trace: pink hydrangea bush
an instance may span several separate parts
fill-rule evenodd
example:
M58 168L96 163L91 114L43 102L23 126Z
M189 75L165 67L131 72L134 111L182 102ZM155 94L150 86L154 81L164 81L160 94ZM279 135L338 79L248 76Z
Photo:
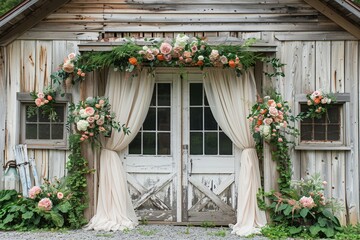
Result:
M340 201L333 199L329 199L325 197L324 188L327 184L327 182L321 180L320 174L316 174L306 179L302 179L298 181L292 181L290 187L287 192L276 192L269 196L272 202L268 209L275 224L287 225L294 235L302 233L310 235L312 237L324 237L328 238L333 237L336 231L340 229L340 225L339 221L335 215L343 210L343 205Z

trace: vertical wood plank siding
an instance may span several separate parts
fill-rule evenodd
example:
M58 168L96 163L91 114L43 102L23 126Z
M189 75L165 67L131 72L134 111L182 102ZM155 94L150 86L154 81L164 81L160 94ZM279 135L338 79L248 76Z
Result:
M173 37L180 33L185 33L191 36L255 38L278 45L278 52L274 55L287 65L283 67L286 77L269 81L262 72L255 75L262 76L263 89L273 86L283 94L294 110L299 108L293 96L320 88L326 91L344 92L350 93L351 101L348 105L346 122L349 130L345 133L347 142L351 147L351 151L322 151L318 150L304 151L292 151L294 179L299 179L319 171L327 182L326 193L329 197L337 197L345 203L346 213L340 216L342 223L357 223L359 215L359 114L359 99L360 51L359 40L344 41L350 37L340 28L301 0L284 0L280 4L278 0L259 1L255 0L222 1L210 0L195 1L189 0L165 0L160 2L153 0L130 1L122 0L72 0L22 35L19 39L0 50L0 100L8 105L2 110L7 114L0 114L0 164L5 160L14 159L12 147L19 142L20 125L19 120L19 104L16 98L16 92L25 91L41 90L46 86L51 85L50 75L70 52L78 52L78 43L99 40L107 41L117 37ZM69 152L58 150L46 150L38 149L29 151L29 155L35 157L40 178L63 177L66 173L65 167ZM66 89L72 96L73 101L77 102L89 96L104 95L104 90L106 73L91 73L80 87ZM90 193L90 207L86 213L89 218L94 212L96 205L97 174L88 177L88 189ZM93 154L88 146L83 149L92 167L97 168L99 152ZM320 41L322 32L332 33L327 36L338 41ZM282 38L289 36L289 41L278 42L275 37L280 31ZM294 40L294 32L307 41ZM301 36L301 32L314 34ZM264 71L270 70L264 65ZM0 182L0 190L4 187Z
M359 156L358 145L359 91L358 81L359 81L359 41L292 41L279 43L278 54L282 62L287 64L284 68L286 78L273 81L273 85L285 95L286 100L297 109L296 103L293 98L295 94L306 93L320 88L327 92L350 93L351 97L351 101L343 120L350 130L345 132L348 145L352 147L351 151L338 150L326 151L317 150L297 151L296 156L293 160L294 179L299 179L317 172L321 174L322 178L328 182L325 191L328 197L333 197L342 201L348 210L339 216L342 224L349 223L356 223L358 219L358 214L359 210L357 206L358 198L359 179L358 160Z

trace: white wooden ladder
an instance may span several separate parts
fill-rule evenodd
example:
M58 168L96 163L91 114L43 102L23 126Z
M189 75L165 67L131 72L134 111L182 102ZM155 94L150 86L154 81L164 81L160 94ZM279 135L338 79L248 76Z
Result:
M17 145L13 148L15 156L15 160L19 171L20 178L22 189L22 193L24 197L28 197L29 190L30 190L33 185L32 184L30 174L30 166L32 170L33 179L34 177L35 186L40 186L40 183L37 172L34 158L28 158L27 148L27 144L20 144L18 145Z

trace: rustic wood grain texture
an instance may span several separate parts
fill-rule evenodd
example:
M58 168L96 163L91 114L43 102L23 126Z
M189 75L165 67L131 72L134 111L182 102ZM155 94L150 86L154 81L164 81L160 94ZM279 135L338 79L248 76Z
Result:
M7 79L6 81L7 71L5 58L6 56L6 48L2 47L0 49L0 102L5 103L7 98ZM0 114L0 167L4 165L5 164L7 160L5 157L5 150L6 128L6 119L7 105L3 103L2 113L4 114ZM4 181L0 181L0 189L4 189ZM2 179L4 171L0 171L0 179Z
M346 186L346 205L348 217L348 223L355 224L359 221L359 191L356 190L359 189L359 112L359 77L360 73L359 62L359 42L355 41L345 42L345 92L350 93L350 100L349 107L345 110L350 112L348 121L345 123L347 124L345 133L346 137L346 141L353 150L346 152L346 172L345 176Z

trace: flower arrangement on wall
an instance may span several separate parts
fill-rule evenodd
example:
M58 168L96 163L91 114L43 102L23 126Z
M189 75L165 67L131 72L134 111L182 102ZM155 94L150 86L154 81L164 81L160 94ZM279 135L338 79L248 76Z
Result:
M319 89L320 90L315 90L315 91L306 95L308 108L308 111L304 113L304 118L321 118L323 114L326 114L328 109L332 106L332 104L336 103L336 98L334 94L332 93L326 93Z
M88 97L85 101L81 101L77 104L71 104L69 108L68 125L75 124L76 131L80 136L79 140L82 142L87 141L94 143L99 143L99 136L102 135L107 137L111 136L112 128L118 131L123 130L126 134L129 133L129 129L115 120L115 116L114 112L111 112L111 106L107 97Z
M49 88L45 88L44 91L35 92L35 91L31 92L30 95L33 99L35 104L35 106L28 106L27 109L27 117L29 118L35 115L40 111L40 113L44 116L48 116L49 120L56 121L57 117L57 114L54 108L54 104L56 103L55 98L57 93L55 89Z

